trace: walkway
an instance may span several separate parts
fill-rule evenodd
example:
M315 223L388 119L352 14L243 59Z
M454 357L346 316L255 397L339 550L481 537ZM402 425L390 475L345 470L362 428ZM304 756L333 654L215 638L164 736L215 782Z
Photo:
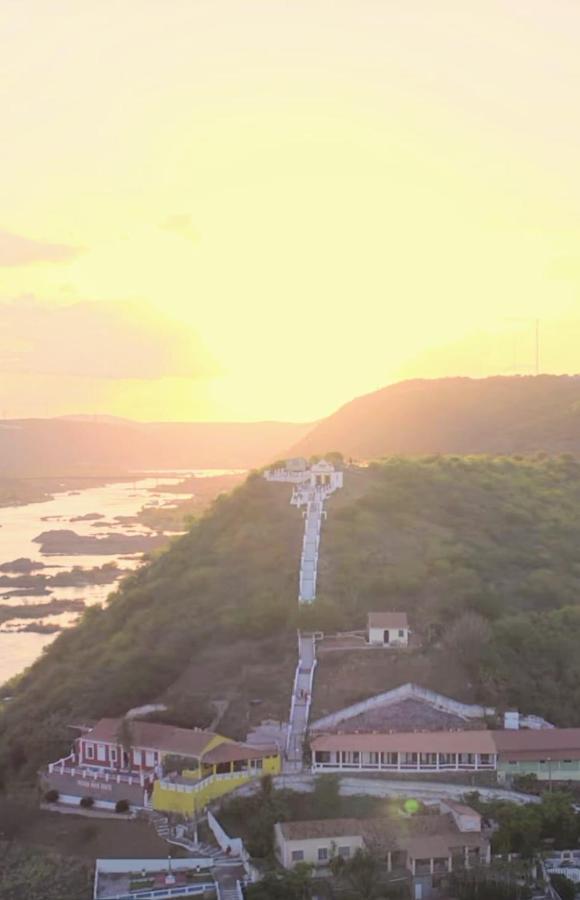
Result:
M381 778L347 777L336 774L339 781L339 792L341 796L355 796L362 795L386 798L393 796L412 797L427 803L445 799L462 800L465 795L475 790L483 800L504 800L520 804L532 804L541 802L541 798L536 795L525 794L507 789L454 783L393 780ZM274 787L281 790L286 789L308 794L314 790L318 775L303 773L278 776L274 778ZM258 790L259 784L249 783L237 789L234 793L238 796L250 795Z
M315 488L314 497L307 505L300 567L299 588L299 603L311 603L315 600L321 527L325 492L323 488Z
M293 773L302 771L303 763L304 742L308 724L314 675L316 664L316 649L314 635L298 633L298 652L299 658L294 681L285 761L284 766L284 772Z

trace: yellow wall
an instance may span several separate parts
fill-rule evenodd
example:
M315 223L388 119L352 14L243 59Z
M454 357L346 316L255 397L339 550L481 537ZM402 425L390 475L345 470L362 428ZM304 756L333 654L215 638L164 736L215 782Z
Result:
M280 756L264 758L263 763L263 769L255 774L243 772L237 774L237 777L218 779L207 778L197 791L190 790L184 791L171 790L163 787L160 781L155 781L152 798L153 808L158 811L179 813L185 816L191 816L205 808L209 803L230 792L249 781L267 774L275 775L281 772L281 760Z

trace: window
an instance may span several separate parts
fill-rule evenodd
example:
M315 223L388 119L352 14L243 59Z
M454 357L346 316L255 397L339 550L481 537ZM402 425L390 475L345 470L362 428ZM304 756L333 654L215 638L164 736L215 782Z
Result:
M381 755L381 764L384 765L396 766L398 762L398 754L395 752L382 752Z
M85 744L85 750L86 756L89 760L94 758L94 746L91 744Z
M491 754L487 753L479 754L479 758L480 764L485 765L489 765L491 762Z
M315 759L316 763L323 764L331 762L331 756L330 752L326 751L317 751L315 755Z
M111 762L116 762L117 760L117 749L115 748L111 748L110 751L110 756Z
M293 862L297 862L305 860L304 859L304 851L300 850L295 850L291 852L291 858Z
M106 761L107 755L106 749L105 745L101 744L97 744L97 761Z
M405 633L403 629L399 629L398 632L398 636L399 638L403 638Z
M155 752L151 751L146 751L145 756L145 765L148 767L153 767L155 764L156 756Z
M436 765L437 761L437 753L420 753L420 765Z
M342 751L342 763L348 765L358 765L360 758L360 751Z
M257 759L253 761L253 764L254 768L259 770L263 768L263 760L261 759Z
M344 846L340 847L339 845L338 850L338 854L341 858L345 859L349 858L351 853L350 848L349 846Z
M328 850L325 846L324 848L319 848L318 851L318 860L321 861L326 861L328 858Z
M370 752L369 755L369 764L372 765L378 765L379 763L379 753L377 752Z
M135 765L141 765L142 763L142 754L141 750L133 750L133 761Z

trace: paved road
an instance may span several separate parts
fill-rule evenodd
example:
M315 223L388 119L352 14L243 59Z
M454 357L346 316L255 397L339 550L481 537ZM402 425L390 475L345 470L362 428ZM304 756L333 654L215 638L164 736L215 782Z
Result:
M452 783L392 780L375 778L354 778L346 776L340 777L340 794L344 796L363 795L379 797L399 796L412 797L428 802L446 798L453 799L460 799L467 793L477 790L483 800L506 800L520 804L537 803L541 802L539 797L499 788L463 785ZM288 774L274 778L274 786L279 789L285 788L304 793L313 791L317 776L310 774ZM251 783L240 787L236 793L253 793L257 788L257 784Z

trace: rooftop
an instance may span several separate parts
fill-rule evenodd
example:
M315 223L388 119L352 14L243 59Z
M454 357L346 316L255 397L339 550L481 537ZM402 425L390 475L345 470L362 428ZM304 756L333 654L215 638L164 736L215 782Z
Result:
M580 728L555 729L489 730L394 732L340 732L321 734L312 738L311 745L314 751L410 752L469 753L481 753L498 754L500 758L536 759L540 757L548 757L552 759L563 759L573 754L577 757L580 752Z
M261 759L269 755L277 755L279 751L277 747L273 746L251 746L235 742L228 741L214 747L204 754L203 758L203 762L207 764L216 764L244 760Z
M298 821L279 823L279 827L285 839L290 841L299 840L306 840L320 838L332 838L362 835L363 821L355 818L332 819L303 821Z
M564 759L567 753L579 754L580 750L580 728L550 728L548 729L533 729L505 730L493 732L495 742L501 759L518 757L524 759L534 759L543 754L554 759Z
M300 841L316 839L326 840L344 837L361 837L367 845L375 845L383 849L406 850L412 858L448 857L455 847L479 847L488 845L486 838L479 833L466 833L459 830L450 814L445 813L412 816L388 817L365 819L348 818L306 821L287 822L278 824L283 836L287 841ZM470 807L464 808L472 814L477 814Z
M438 731L455 729L462 730L474 729L483 731L485 727L483 719L469 719L440 708L419 698L408 697L395 703L389 702L374 706L357 715L346 718L335 725L327 727L324 731L349 731L372 732L409 731L413 730L424 731Z
M312 749L316 751L337 751L403 752L476 753L496 754L496 746L493 739L493 733L489 731L468 730L464 731L402 732L392 733L340 733L320 735L313 738L311 742Z
M380 629L408 629L408 623L407 614L403 612L393 612L388 611L384 612L370 612L368 615L368 627Z
M131 736L131 745L137 748L153 749L178 755L200 757L211 741L217 737L215 733L199 729L186 729L162 724L132 719L127 721ZM105 718L100 720L92 730L82 737L85 739L106 743L119 743L119 732L123 718Z

